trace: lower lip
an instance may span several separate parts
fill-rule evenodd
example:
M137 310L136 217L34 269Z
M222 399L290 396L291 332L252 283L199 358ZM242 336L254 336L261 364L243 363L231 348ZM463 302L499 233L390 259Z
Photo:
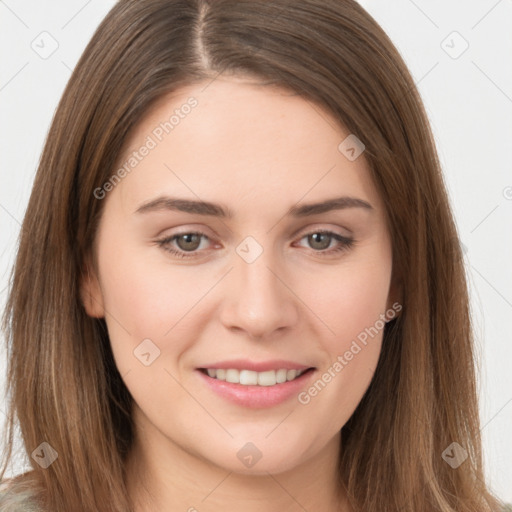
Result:
M235 383L231 383L213 378L199 370L196 370L199 375L208 386L216 393L227 400L241 406L252 408L268 408L282 403L299 393L309 381L315 372L314 369L306 372L294 380L283 383L270 386L244 385Z

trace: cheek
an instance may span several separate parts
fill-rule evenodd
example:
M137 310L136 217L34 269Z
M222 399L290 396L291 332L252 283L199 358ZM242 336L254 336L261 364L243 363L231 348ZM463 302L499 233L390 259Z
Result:
M380 352L382 336L385 323L380 316L385 313L386 299L386 294L379 292L378 288L373 286L366 286L355 277L352 282L345 281L346 286L342 294L335 294L329 306L329 312L331 320L329 326L335 334L325 335L323 348L329 355L329 370L343 376L338 379L338 385L345 381L344 385L345 391L349 390L357 395L361 392L360 386L366 387L364 382L368 383L376 366ZM334 361L342 364L333 367Z
M315 276L316 294L312 292L311 285L303 288L303 292L308 298L308 305L327 327L322 329L323 335L319 337L319 348L326 356L317 379L299 398L299 402L321 417L328 418L328 422L332 429L337 429L347 421L359 403L370 383L375 371L381 351L383 331L386 324L382 318L386 311L391 272L391 260L384 257L375 265L375 258L354 262L340 267L338 272Z
M154 265L148 263L147 248L134 247L119 238L112 237L104 242L100 256L103 296L109 335L114 356L121 373L126 372L139 362L134 358L134 352L144 340L150 340L155 345L154 352L160 351L159 358L155 362L162 364L168 359L174 358L185 349L190 338L191 320L195 312L194 306L211 285L208 279L201 286L198 281L199 277L182 267L171 268L164 264Z
M382 329L381 315L385 314L387 303L391 274L391 265L381 260L378 265L371 262L358 262L341 267L335 272L331 271L324 274L316 275L314 280L310 280L303 288L303 297L308 297L305 301L308 306L327 328L325 338L330 353L334 353L344 349L348 343L376 324Z

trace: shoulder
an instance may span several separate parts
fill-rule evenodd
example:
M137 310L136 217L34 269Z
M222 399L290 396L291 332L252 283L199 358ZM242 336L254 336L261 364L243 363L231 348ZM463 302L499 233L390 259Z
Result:
M8 479L0 482L0 512L40 512L40 510L34 502L32 492L28 489L24 488L20 488L12 483L12 479Z

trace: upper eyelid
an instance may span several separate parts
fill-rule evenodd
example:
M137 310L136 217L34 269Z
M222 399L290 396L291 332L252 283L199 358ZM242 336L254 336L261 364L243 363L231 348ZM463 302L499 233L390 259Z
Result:
M310 227L301 228L293 232L291 236L294 237L301 235L302 236L320 231L327 231L348 238L354 236L351 230L345 227L339 226L336 228L346 230L347 234L339 232L334 227L327 227L321 223L318 223ZM195 233L200 234L210 239L221 237L213 230L201 228L190 227L171 234L162 236L161 239L171 238L176 236ZM211 230L213 237L208 234Z

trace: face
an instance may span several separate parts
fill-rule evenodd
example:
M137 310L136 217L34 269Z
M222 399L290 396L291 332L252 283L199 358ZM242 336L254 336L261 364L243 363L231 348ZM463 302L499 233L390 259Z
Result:
M96 241L97 270L82 285L82 298L89 316L105 317L116 365L135 402L135 421L162 453L175 449L238 473L275 473L291 469L330 447L364 395L373 376L380 353L385 314L391 312L394 299L390 293L392 267L391 248L384 209L362 155L355 159L337 147L351 134L337 125L327 112L286 90L261 86L243 80L217 78L213 83L188 86L162 100L145 118L132 135L119 163L119 180L108 183L95 195L105 203Z

